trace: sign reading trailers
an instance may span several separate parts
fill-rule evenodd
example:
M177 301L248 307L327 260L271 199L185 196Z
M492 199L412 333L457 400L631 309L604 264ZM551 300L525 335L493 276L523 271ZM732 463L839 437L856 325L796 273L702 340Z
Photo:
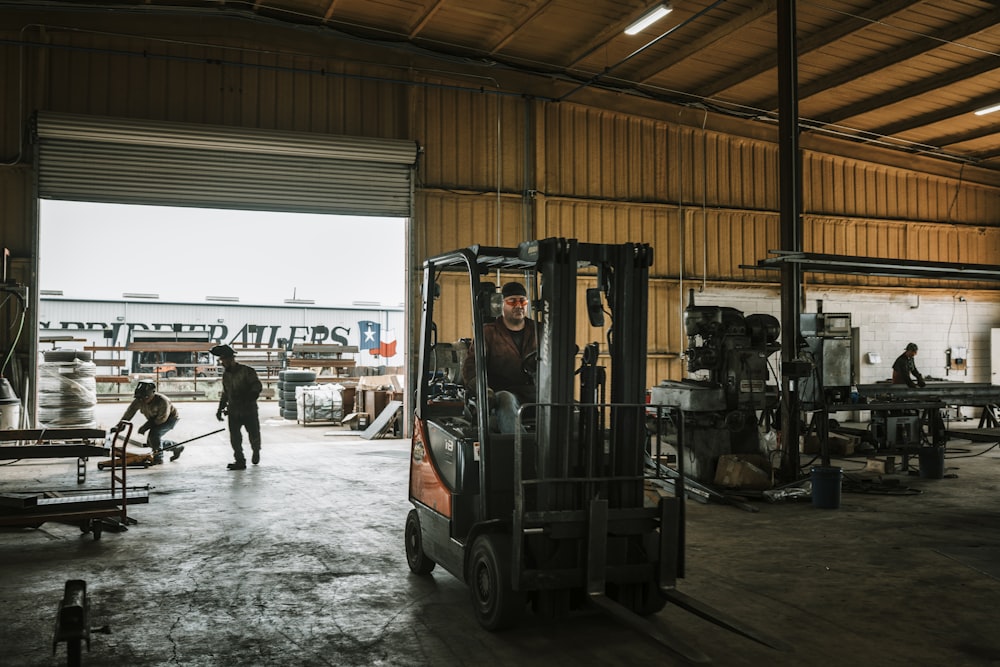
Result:
M334 344L357 347L361 351L357 360L359 365L402 365L401 352L404 348L405 317L403 308L376 305L327 307L303 304L257 305L234 303L200 303L93 300L41 297L39 303L39 338L70 336L88 345L125 347L134 340L161 333L240 346L250 345L291 350L292 345L301 343Z

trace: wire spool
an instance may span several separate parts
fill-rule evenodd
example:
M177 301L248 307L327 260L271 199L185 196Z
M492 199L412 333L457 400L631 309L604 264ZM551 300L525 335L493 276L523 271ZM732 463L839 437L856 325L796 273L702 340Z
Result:
M96 428L95 410L97 403L96 377L97 367L89 358L89 353L66 350L54 350L45 353L46 361L39 365L38 421L41 427L48 428ZM67 353L76 352L71 356Z

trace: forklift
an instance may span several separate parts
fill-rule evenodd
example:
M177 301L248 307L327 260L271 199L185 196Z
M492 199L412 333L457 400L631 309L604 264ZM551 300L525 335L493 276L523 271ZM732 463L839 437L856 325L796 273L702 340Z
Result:
M419 374L415 394L409 485L410 510L405 523L405 553L411 572L427 576L438 564L469 586L476 619L485 630L499 631L516 625L528 607L542 618L558 618L586 605L595 605L666 643L643 618L664 608L668 601L763 643L776 645L675 589L684 571L684 493L653 493L648 480L660 474L650 464L645 381L648 319L648 277L654 251L645 243L594 244L561 237L525 242L514 248L474 246L431 257L424 262ZM512 279L525 284L539 335L533 369L538 403L521 407L516 433L500 433L490 414L483 326L499 314L501 296L496 286ZM455 366L456 348L475 358L476 387L464 387ZM705 655L673 638L667 647L697 663Z

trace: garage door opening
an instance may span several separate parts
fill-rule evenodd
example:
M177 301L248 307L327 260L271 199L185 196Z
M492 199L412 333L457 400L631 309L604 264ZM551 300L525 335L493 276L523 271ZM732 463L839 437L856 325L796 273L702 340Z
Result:
M234 298L245 304L277 305L293 300L327 305L374 304L398 307L405 299L405 218L346 216L40 200L39 286L42 291L76 298L121 299L124 293L151 294L164 301L202 301L207 296Z
M265 212L41 200L39 215L39 286L38 332L41 356L57 347L93 351L102 394L127 392L129 381L152 375L154 380L197 380L211 375L216 361L203 351L158 349L154 352L133 352L133 348L169 341L190 342L200 349L206 342L231 344L244 352L248 365L260 365L258 372L277 381L277 372L295 350L344 348L344 355L316 357L320 377L391 374L405 366L406 218ZM174 385L181 393L202 394L204 387Z

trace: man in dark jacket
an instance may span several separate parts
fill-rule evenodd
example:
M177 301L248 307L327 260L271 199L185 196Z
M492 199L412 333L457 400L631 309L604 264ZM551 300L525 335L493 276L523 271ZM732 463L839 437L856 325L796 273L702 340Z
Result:
M260 459L261 440L257 401L262 389L262 384L255 370L235 361L235 351L230 345L217 345L209 351L217 357L224 370L222 377L222 391L216 416L219 421L223 421L223 414L228 411L228 424L231 445L234 453L234 462L227 465L228 470L246 470L246 462L243 449L241 429L245 427L252 451L252 464L258 464Z
M922 375L916 368L914 358L917 354L919 347L913 342L907 344L905 350L896 360L893 365L892 384L906 384L911 388L925 386L925 381ZM911 379L916 377L916 383Z
M535 322L526 316L529 304L525 288L521 283L511 282L504 285L502 289L503 302L502 315L494 321L484 325L483 337L486 354L486 375L491 401L492 413L500 433L515 433L516 417L522 404L537 401L537 391L534 379L527 366L531 363L530 359L537 353L538 342ZM476 372L475 357L470 346L470 354L466 357L462 371L463 381L466 387L471 389L476 386Z

